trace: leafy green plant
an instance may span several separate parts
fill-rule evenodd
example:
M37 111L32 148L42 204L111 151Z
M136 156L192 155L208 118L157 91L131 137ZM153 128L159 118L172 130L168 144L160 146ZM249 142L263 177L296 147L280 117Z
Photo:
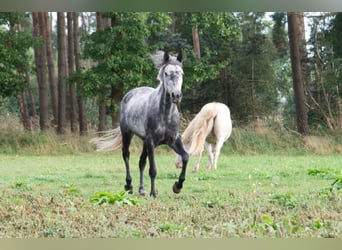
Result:
M157 227L160 231L164 232L173 231L182 231L184 230L184 226L171 224L169 223L162 223L164 224L157 225Z
M334 178L338 175L341 174L341 171L332 168L329 168L325 169L308 169L307 171L308 175L315 176L320 176L326 178Z
M90 196L90 202L96 204L96 205L100 205L106 203L110 204L127 205L135 205L137 204L137 200L129 196L127 191L121 191L121 192L114 194L113 194L109 192L96 192L95 195Z
M196 179L199 181L203 181L213 180L217 179L213 176L207 175L201 175L203 176L200 176Z
M342 177L338 177L338 179L337 177L333 183L332 183L330 188L330 192L336 191L338 192L342 192Z
M285 193L287 194L277 194L272 196L269 201L273 204L278 204L283 207L290 209L296 208L297 202L292 196L290 193Z
M218 207L222 205L222 202L220 198L216 197L216 198L208 200L202 201L202 206L205 207L211 208Z
M27 191L31 190L30 186L25 182L21 181L19 181L15 183L14 186L16 189L24 190Z

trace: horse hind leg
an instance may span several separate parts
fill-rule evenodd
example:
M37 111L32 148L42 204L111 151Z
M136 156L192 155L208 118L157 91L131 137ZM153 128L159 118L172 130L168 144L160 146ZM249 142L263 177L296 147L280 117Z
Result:
M129 148L133 134L129 132L125 133L122 133L122 156L125 163L126 171L126 185L124 186L125 190L129 192L129 193L133 193L132 178L131 178L129 162L130 154Z
M218 140L215 146L215 148L213 154L214 158L213 156L213 167L216 171L217 167L217 164L220 153L220 151L224 143L224 141L222 140Z
M193 171L193 172L197 172L199 169L201 159L203 151L203 150L198 154L197 161L196 159L195 165Z
M139 194L141 195L145 195L144 184L144 170L146 165L147 151L147 146L145 142L144 144L142 154L141 154L139 162L140 175L140 179Z
M207 167L210 171L212 169L214 162L214 157L213 148L211 144L206 142L205 145L207 151L208 157L208 162Z

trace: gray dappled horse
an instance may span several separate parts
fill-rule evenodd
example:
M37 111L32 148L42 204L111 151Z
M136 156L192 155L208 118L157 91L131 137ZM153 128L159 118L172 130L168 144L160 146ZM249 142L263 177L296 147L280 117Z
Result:
M106 151L118 148L121 144L122 148L122 155L125 163L126 171L126 181L125 190L131 192L133 191L132 181L129 162L130 154L129 148L133 135L136 135L143 140L143 149L139 161L140 179L139 194L145 195L144 184L144 172L147 156L149 160L149 174L151 181L151 188L150 195L156 198L155 179L157 172L154 156L155 147L162 144L166 144L181 156L183 169L182 167L178 180L173 184L173 193L179 193L183 187L189 155L184 149L179 132L180 119L177 104L181 102L182 94L183 73L181 61L183 56L180 52L176 58L171 57L166 51L159 69L157 79L160 85L156 88L146 87L140 87L130 90L123 98L120 104L120 127L110 131L107 137L103 139L95 138L91 141L97 145L97 151Z

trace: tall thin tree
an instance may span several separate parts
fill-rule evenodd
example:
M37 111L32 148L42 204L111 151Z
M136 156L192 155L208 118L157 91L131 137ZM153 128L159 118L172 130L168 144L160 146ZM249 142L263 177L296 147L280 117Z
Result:
M73 19L74 12L68 12L67 15L67 25L68 33L67 37L68 41L68 74L71 75L73 74L75 70L74 47L74 27L73 23L74 17ZM69 94L70 111L69 109L70 124L71 132L75 133L77 130L77 125L76 108L77 104L76 97L76 84L74 83L69 83Z
M58 51L58 107L58 123L57 132L60 134L64 134L66 125L66 80L67 72L66 49L66 44L65 17L64 12L57 12L57 29Z
M300 48L306 43L303 40L304 34L302 34L305 30L304 26L304 22L301 20L304 18L302 12L287 12L288 22L288 32L290 47L291 62L293 83L294 96L296 111L296 119L297 129L299 133L303 135L308 135L309 131L308 121L306 107L306 100L304 83L305 77L303 73L302 60L306 61L303 57L303 52L300 51L304 48Z
M76 71L79 72L81 71L81 56L79 40L79 30L78 13L75 12L73 16L73 33L74 37L73 42L74 40L74 45L75 63ZM81 95L78 93L77 96L78 109L79 129L80 135L86 135L87 133L87 119L86 114L85 103ZM76 88L77 92L80 88Z
M53 119L52 122L53 126L56 127L58 123L58 91L56 81L55 66L53 53L52 40L52 24L51 19L48 12L43 12L42 14L43 18L41 20L41 24L43 24L45 29L44 34L47 61L48 75L49 85L50 89L51 103Z
M35 46L34 49L35 62L36 66L38 83L39 89L39 124L42 131L46 130L48 127L48 94L46 74L46 60L44 42L42 46ZM40 27L40 23L39 12L32 12L33 27L33 31L34 37L41 38Z
M100 95L99 106L99 120L98 131L104 131L105 129L106 111L106 107L102 100ZM105 21L102 16L102 14L101 12L97 12L96 15L97 26L97 30L102 30L104 29L106 24L103 22ZM108 23L107 21L106 23Z

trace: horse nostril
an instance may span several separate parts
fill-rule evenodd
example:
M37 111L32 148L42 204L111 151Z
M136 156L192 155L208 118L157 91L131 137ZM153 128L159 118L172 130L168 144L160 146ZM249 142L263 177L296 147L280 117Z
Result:
M181 93L179 94L175 94L173 91L171 94L172 99L177 102L181 100L182 94Z

